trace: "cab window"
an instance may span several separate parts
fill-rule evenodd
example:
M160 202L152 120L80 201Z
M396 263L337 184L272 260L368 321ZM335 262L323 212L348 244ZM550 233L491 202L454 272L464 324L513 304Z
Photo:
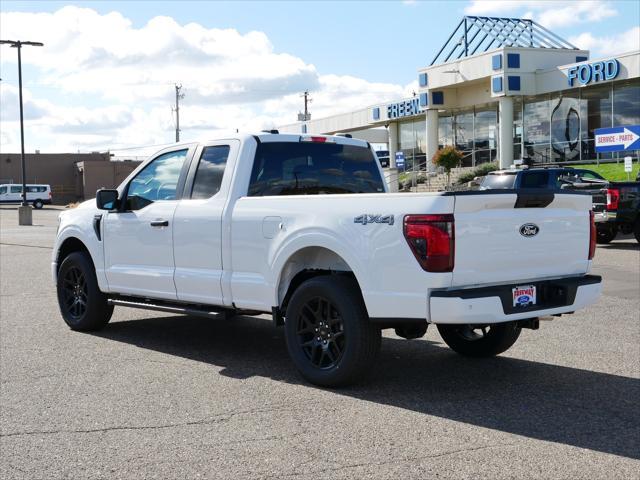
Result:
M6 194L7 192L7 186L0 186L0 194Z
M183 165L186 160L188 149L178 151L168 152L156 158L134 177L129 186L127 194L126 207L129 210L138 210L156 201L175 200L177 187Z
M534 172L523 172L521 177L521 181L520 188L537 188L541 189L548 188L548 171L536 171Z
M359 146L325 143L268 142L259 144L250 180L248 196L305 195L384 192L383 182L376 159L369 148Z
M196 199L204 199L209 198L216 194L220 189L223 176L230 149L229 145L220 145L218 146L212 146L204 148L195 175L191 198Z

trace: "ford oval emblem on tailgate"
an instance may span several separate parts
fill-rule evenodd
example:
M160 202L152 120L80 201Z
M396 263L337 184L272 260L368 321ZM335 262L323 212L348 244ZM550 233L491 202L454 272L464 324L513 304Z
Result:
M532 237L538 234L539 232L539 227L536 225L532 223L526 223L521 226L519 230L520 234L525 237Z

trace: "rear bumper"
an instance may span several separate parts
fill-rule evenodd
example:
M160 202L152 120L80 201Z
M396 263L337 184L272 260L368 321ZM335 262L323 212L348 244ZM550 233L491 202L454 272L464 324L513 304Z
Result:
M617 215L618 214L614 211L603 211L599 212L594 212L594 219L596 223L601 223L605 222L616 221Z
M464 289L435 291L431 292L429 303L429 318L431 323L454 324L483 324L498 323L573 312L596 302L601 294L602 281L600 276L586 275L582 277L572 277L536 282L523 282L517 285L536 285L539 298L538 305L523 307L512 307L512 289L517 284Z

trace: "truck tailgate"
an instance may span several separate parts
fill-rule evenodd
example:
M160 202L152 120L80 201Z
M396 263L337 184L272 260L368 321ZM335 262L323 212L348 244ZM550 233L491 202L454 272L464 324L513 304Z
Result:
M455 223L455 264L451 286L466 286L514 282L563 276L585 274L589 267L588 254L589 250L591 197L587 195L544 192L530 193L499 193L472 192L468 194L456 194L454 211Z

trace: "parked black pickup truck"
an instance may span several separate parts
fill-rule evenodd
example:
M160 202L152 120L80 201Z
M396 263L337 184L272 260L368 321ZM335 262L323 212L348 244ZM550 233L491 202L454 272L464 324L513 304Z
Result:
M608 187L593 194L593 208L597 230L597 243L610 243L620 231L625 234L633 233L636 239L640 244L640 182L611 182Z

